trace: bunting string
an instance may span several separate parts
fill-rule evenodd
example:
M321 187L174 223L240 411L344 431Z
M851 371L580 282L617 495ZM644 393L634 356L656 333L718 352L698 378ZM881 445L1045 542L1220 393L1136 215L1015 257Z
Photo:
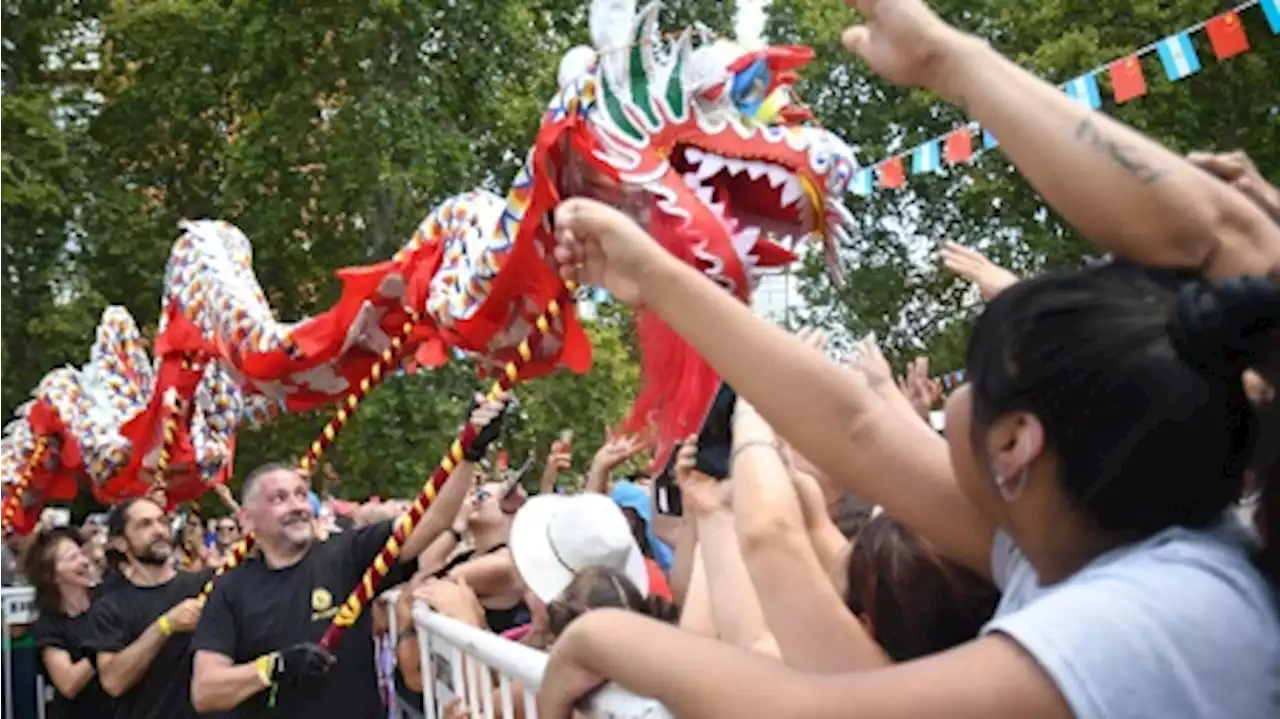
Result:
M1120 58L1093 68L1059 86L1071 99L1094 110L1102 108L1103 99L1098 77L1106 73L1110 82L1112 99L1119 105L1146 95L1148 90L1140 59L1153 53L1157 55L1168 82L1177 82L1201 71L1202 63L1190 36L1203 30L1214 55L1218 61L1225 61L1250 49L1250 41L1240 17L1241 12L1259 5L1272 35L1280 34L1280 0L1246 0L1231 9L1182 29L1159 40L1136 49ZM943 167L964 163L986 150L998 147L998 140L976 122L970 122L924 142L911 149L862 168L854 175L848 191L859 196L869 196L878 188L899 189L905 186L908 175L936 172ZM980 146L975 147L975 135L981 131Z

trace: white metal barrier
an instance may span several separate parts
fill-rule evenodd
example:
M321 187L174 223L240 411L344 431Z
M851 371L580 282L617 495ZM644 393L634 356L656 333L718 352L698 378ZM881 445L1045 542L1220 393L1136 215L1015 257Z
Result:
M3 719L18 719L15 698L18 691L35 691L34 708L36 718L43 719L45 715L45 707L48 696L45 682L39 672L38 657L34 657L36 674L34 684L31 688L17 687L14 683L14 663L12 653L15 629L28 626L37 619L33 587L22 586L0 588L0 620L3 626Z
M461 694L472 719L516 719L536 719L536 693L541 683L548 659L545 653L431 611L424 603L417 602L412 611L422 659L423 713L427 719L443 719L440 710ZM585 713L589 719L670 719L672 715L657 701L632 694L611 684L595 695ZM385 593L383 600L388 602L389 632L393 638L398 635L394 605L398 591ZM498 689L495 701L493 687ZM523 711L517 716L517 705Z

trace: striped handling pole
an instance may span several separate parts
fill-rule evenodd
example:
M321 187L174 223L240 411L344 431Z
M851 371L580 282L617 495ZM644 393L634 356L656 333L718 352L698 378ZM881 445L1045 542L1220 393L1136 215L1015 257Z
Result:
M318 461L336 439L339 433L355 414L365 396L391 375L402 359L413 332L421 317L417 311L410 310L409 315L397 335L391 338L390 344L381 354L378 361L370 367L368 374L362 379L356 389L344 397L338 409L316 438L309 446L307 452L297 466L303 474L310 475L318 465ZM211 592L216 581L227 571L235 567L252 549L255 540L252 535L245 535L232 549L224 562L206 584L198 598L203 603Z
M0 519L5 528L12 524L13 516L21 505L22 499L30 484L37 468L42 464L50 448L50 441L47 435L37 435L34 447L5 500L3 507L0 511Z
M413 531L454 469L461 462L477 433L468 420L413 503L408 513L400 518L388 540L341 607L318 645L331 651L346 630L355 624L367 603L373 599L376 588L398 558L403 544ZM575 287L573 283L566 283L564 290L549 303L544 313L535 320L535 328L517 347L518 359L507 364L502 375L489 391L486 399L493 400L514 386L519 379L521 366L532 358L532 344L550 331L550 320L561 316L562 308L570 305Z

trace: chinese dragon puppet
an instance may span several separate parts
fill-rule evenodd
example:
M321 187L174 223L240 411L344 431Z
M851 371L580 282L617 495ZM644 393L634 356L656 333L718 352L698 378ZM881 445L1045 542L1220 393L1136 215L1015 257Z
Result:
M385 263L338 270L343 293L331 309L293 324L276 319L252 270L252 245L236 226L212 219L184 223L165 270L161 323L150 360L130 314L119 308L107 308L87 366L52 371L5 431L0 459L7 485L6 524L20 527L43 498L68 498L83 477L104 502L144 493L159 468L175 501L192 497L231 472L236 427L245 417L265 421L275 409L298 412L337 402L341 422L384 373L408 362L433 368L460 349L476 361L482 373L537 376L562 366L583 373L590 365L590 344L573 311L545 311L568 296L551 259L551 210L566 196L590 196L619 207L645 226L665 248L747 303L762 270L792 263L802 242L820 240L834 270L835 250L853 223L841 200L855 168L851 151L839 138L815 125L793 93L794 71L812 58L807 47L771 47L755 50L689 30L671 39L658 34L659 2L639 10L628 0L595 0L590 7L591 46L574 47L560 61L558 91L544 114L534 145L505 198L480 189L448 199L424 218L405 246ZM638 319L644 363L645 384L632 410L632 426L655 422L665 445L693 429L712 400L718 381L711 369L673 332L642 311Z

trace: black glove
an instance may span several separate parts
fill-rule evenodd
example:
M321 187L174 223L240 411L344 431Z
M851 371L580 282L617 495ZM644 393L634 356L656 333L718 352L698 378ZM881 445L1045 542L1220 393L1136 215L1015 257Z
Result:
M335 656L315 643L300 643L279 652L276 656L272 674L273 682L286 686L297 686L309 680L324 676L337 661Z
M476 435L464 455L465 460L471 462L479 462L487 453L489 448L502 434L504 422L510 408L514 402L513 398L510 398L499 413L487 424L478 430ZM471 416L480 405L483 400L482 396L476 395L472 400L463 423L469 423Z

